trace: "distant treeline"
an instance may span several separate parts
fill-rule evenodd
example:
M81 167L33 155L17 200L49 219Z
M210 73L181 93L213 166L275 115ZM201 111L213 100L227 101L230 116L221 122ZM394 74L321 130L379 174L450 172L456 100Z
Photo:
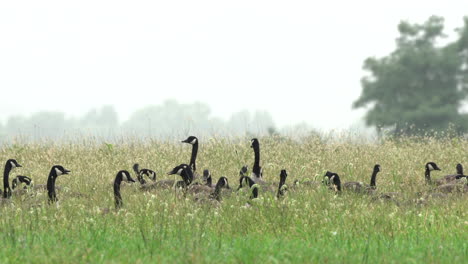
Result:
M80 117L66 117L65 113L59 112L39 112L27 117L23 116L10 116L7 121L0 125L0 143L4 143L19 139L23 142L28 141L55 140L70 140L86 138L94 138L100 140L111 140L131 137L139 139L148 138L163 139L182 138L190 134L202 136L231 136L235 137L253 135L258 136L278 133L272 117L268 112L260 111L255 112L243 111L233 114L227 121L212 116L209 106L201 103L183 104L173 100L169 100L160 105L147 106L133 113L127 121L121 122L114 106L106 106L92 110ZM306 131L311 131L306 125L302 124L288 130Z

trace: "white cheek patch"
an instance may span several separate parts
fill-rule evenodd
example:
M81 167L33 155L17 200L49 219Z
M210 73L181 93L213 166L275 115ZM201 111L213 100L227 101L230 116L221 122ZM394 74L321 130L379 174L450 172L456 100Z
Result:
M428 168L430 171L434 170L434 166L433 168L432 164L428 164Z
M14 162L10 161L10 164L12 168L16 168L16 166Z
M196 137L195 139L194 139L189 143L191 144L195 144L197 141Z
M222 179L224 180L224 185L227 186L228 184L228 182L226 178Z
M63 174L62 171L57 168L55 168L56 175L58 176Z
M178 170L176 174L181 175L181 174L183 170L182 168Z

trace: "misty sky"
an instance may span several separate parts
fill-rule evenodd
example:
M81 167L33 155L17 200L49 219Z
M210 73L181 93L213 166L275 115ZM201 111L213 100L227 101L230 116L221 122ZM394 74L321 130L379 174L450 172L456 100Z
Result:
M232 113L245 109L270 111L278 125L282 126L305 121L313 127L321 129L345 128L356 122L365 112L351 110L351 105L361 92L360 79L363 75L362 64L365 57L386 55L393 50L399 21L403 19L420 23L435 13L446 18L446 32L452 34L454 28L462 26L462 17L468 14L468 0L438 1L375 1L367 0L345 1L242 1L96 1L0 1L0 121L14 114L29 114L36 111L49 110L63 111L70 115L80 115L91 108L107 104L114 105L124 120L134 110L150 104L158 104L170 98L183 102L199 101L210 104L214 116L226 118Z

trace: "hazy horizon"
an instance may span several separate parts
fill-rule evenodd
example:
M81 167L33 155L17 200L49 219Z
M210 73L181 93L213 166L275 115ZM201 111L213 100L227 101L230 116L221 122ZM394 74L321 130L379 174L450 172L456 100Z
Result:
M462 19L468 9L467 1L397 1L386 3L364 0L351 3L336 1L317 4L306 1L238 1L231 3L215 1L174 1L156 3L149 1L115 2L106 0L73 2L51 1L0 2L0 86L5 99L0 106L0 120L3 122L12 115L28 115L43 111L61 111L70 116L79 116L94 108L112 104L117 110L121 121L128 119L131 113L145 106L158 105L171 98L183 103L201 102L210 105L212 116L226 119L234 113L244 110L270 112L277 126L282 127L305 122L313 128L324 130L348 128L360 122L365 110L351 110L351 105L361 92L360 79L365 73L361 70L364 59L371 56L385 56L393 50L399 21L407 20L414 24L424 22L431 14L445 17L446 34L453 35L454 28L462 26Z

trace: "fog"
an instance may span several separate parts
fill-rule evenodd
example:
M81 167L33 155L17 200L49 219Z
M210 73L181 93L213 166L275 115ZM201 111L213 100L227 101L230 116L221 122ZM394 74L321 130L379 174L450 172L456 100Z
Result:
M367 0L355 1L330 1L319 3L308 1L163 1L106 1L4 1L0 3L0 84L2 96L0 107L1 135L38 137L55 133L78 134L96 133L101 136L111 136L122 132L163 137L167 134L208 133L220 135L259 134L275 131L330 131L336 129L363 128L362 122L363 110L351 110L351 105L361 92L360 80L363 75L362 66L364 59L371 56L383 56L392 51L397 33L397 25L402 19L418 23L435 14L445 17L447 32L460 25L468 7L467 1L395 1L384 3ZM105 105L114 112L111 119L100 119L99 114Z

